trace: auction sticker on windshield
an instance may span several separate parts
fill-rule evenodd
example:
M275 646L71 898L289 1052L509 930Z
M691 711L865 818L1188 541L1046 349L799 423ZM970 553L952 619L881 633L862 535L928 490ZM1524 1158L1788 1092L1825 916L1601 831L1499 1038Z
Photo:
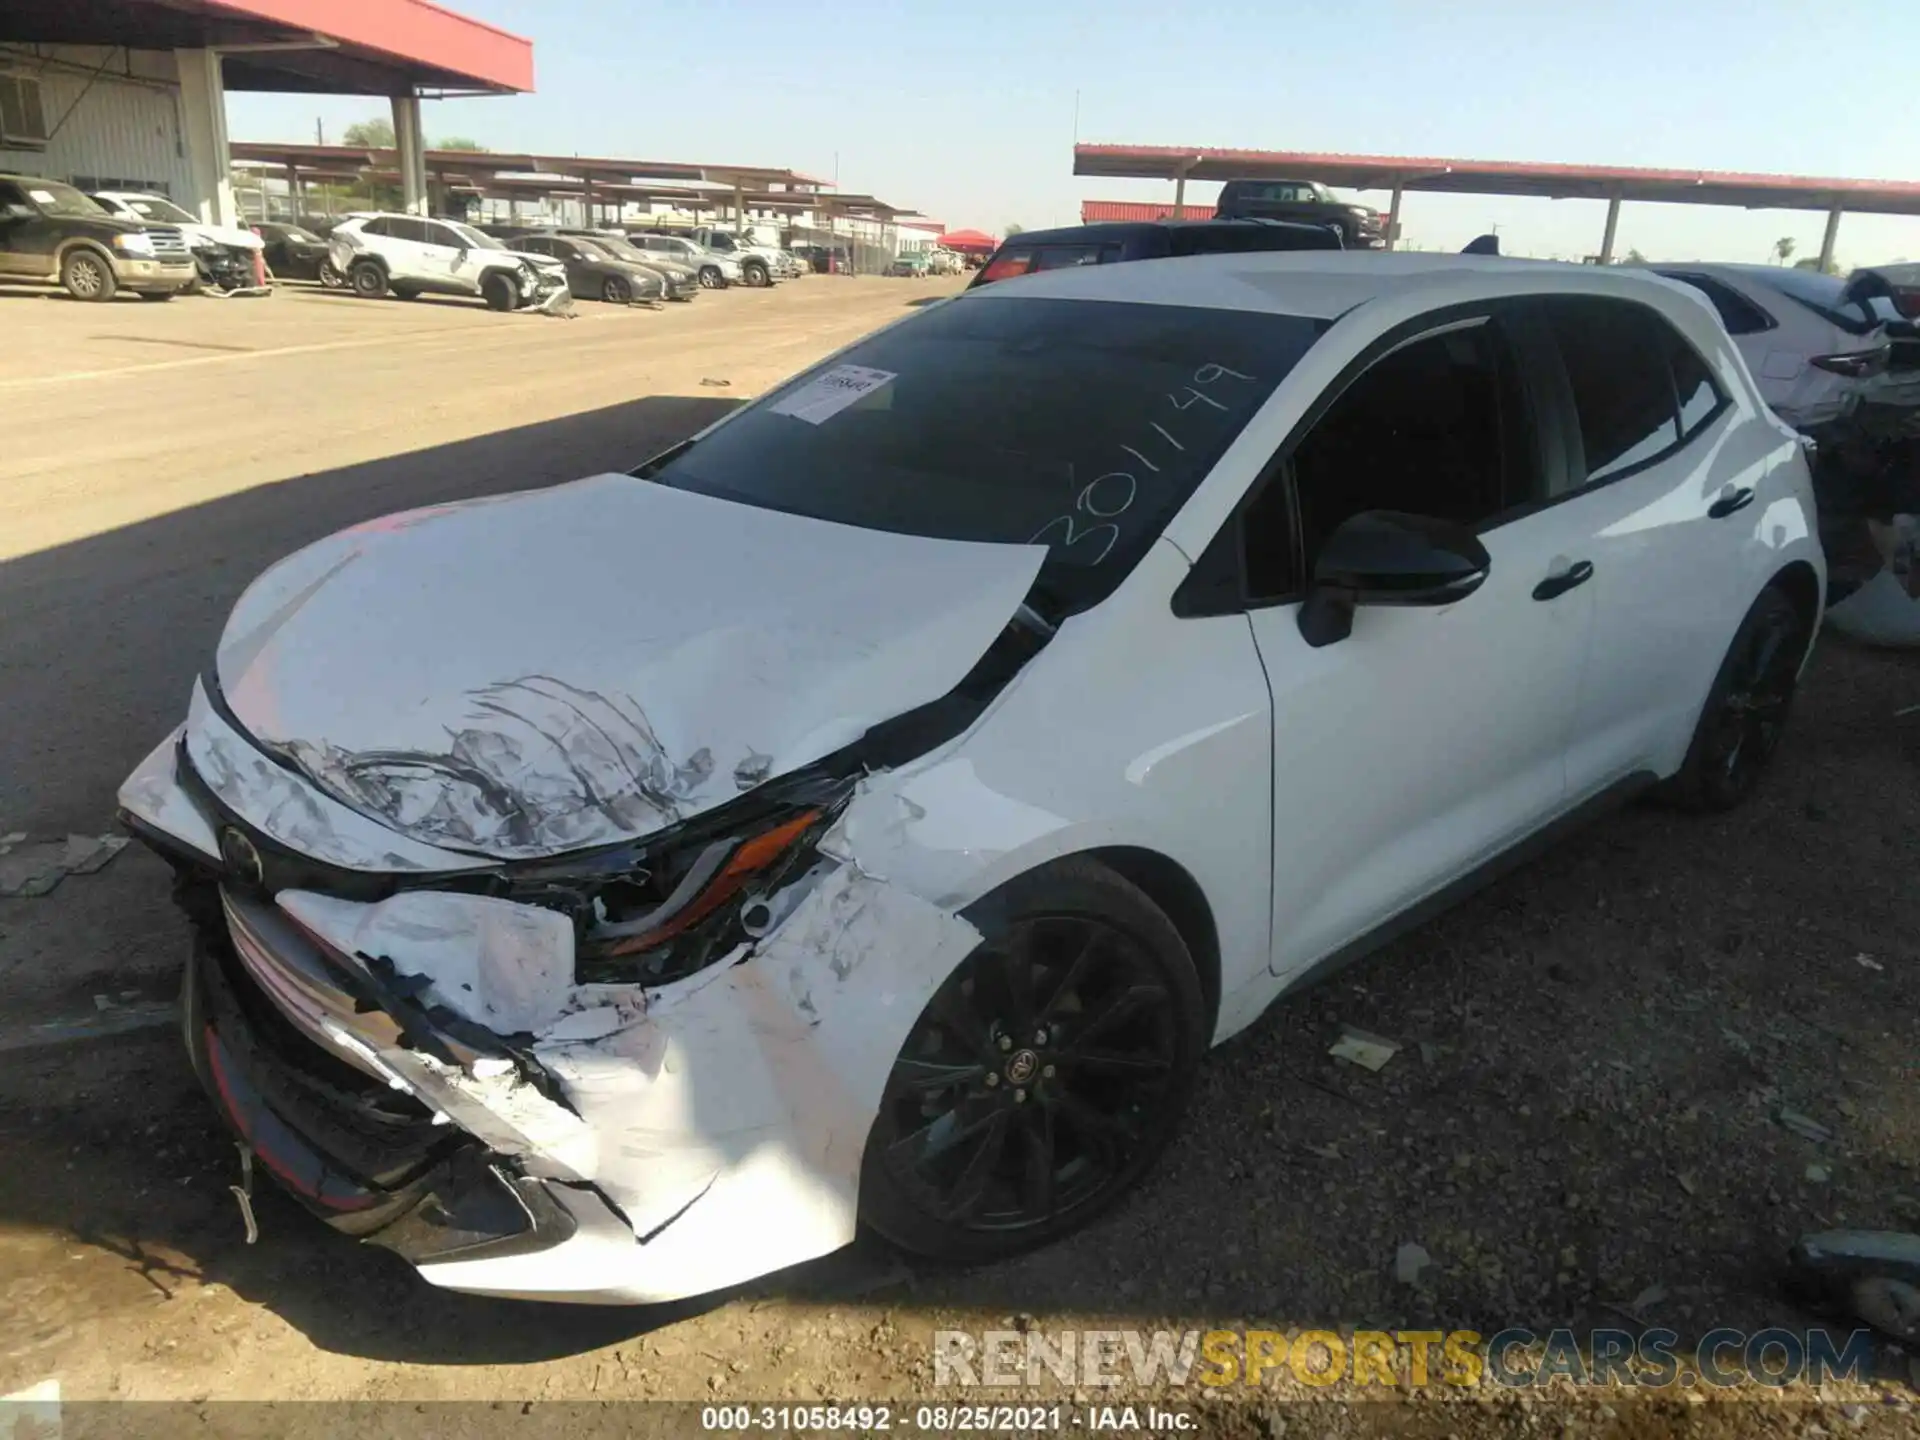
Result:
M897 373L850 364L842 364L824 372L773 405L772 413L792 417L816 426L892 381Z
M28 192L30 196L35 202L43 204L54 204L56 198L53 193L44 190L34 189Z

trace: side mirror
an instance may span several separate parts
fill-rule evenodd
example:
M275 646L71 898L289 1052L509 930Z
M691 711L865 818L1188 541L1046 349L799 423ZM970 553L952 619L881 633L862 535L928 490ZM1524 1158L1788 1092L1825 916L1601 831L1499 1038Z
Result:
M1297 620L1304 640L1318 649L1350 635L1356 605L1431 606L1450 604L1471 594L1488 576L1491 560L1484 546L1469 529L1446 520L1392 511L1368 511L1351 517L1328 536L1317 559L1310 588Z

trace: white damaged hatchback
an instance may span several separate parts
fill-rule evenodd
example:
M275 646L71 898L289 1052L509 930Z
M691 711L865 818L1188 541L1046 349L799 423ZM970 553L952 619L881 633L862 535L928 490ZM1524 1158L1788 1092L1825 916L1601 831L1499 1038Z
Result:
M966 294L869 337L633 473L371 520L284 559L243 594L179 728L125 782L123 820L172 863L195 940L183 996L193 1064L248 1153L310 1209L457 1290L579 1301L657 1301L721 1288L837 1248L864 1223L916 1254L987 1261L1077 1229L1136 1184L1174 1133L1203 1054L1287 991L1377 943L1603 804L1652 786L1695 808L1737 804L1769 763L1819 620L1824 577L1802 447L1768 412L1715 315L1687 289L1644 275L1498 260L1328 253L1219 256L1067 271Z

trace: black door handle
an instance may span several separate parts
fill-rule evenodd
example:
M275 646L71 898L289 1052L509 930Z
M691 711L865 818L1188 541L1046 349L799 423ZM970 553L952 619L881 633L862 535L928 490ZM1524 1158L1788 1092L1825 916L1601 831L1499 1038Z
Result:
M1533 598L1538 601L1552 600L1584 583L1594 575L1594 566L1590 561L1581 560L1574 563L1561 573L1549 576L1538 583L1532 592Z
M1718 519L1727 518L1752 503L1756 493L1752 488L1744 487L1723 495L1712 503L1707 513L1710 518Z

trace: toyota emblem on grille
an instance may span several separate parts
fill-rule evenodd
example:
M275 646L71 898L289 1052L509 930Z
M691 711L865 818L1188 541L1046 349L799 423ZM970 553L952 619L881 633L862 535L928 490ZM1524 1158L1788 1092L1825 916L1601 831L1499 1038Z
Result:
M263 862L257 849L247 837L231 826L221 833L220 850L227 867L236 878L248 884L258 886L263 882Z

